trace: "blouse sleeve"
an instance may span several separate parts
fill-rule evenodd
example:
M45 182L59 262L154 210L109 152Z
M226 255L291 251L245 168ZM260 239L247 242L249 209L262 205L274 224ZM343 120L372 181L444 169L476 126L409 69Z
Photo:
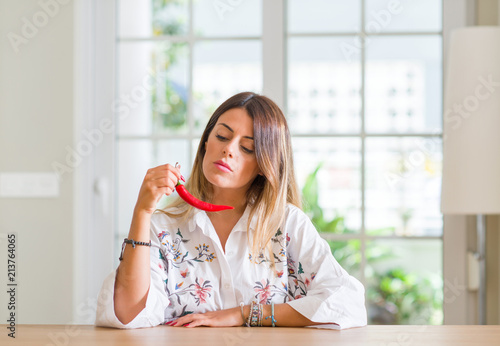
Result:
M127 324L121 323L116 316L114 310L114 288L117 270L115 270L107 276L100 291L97 304L96 321L96 326L129 329L136 328L153 327L163 323L165 310L169 304L169 300L166 293L165 288L167 278L164 267L159 248L160 244L157 236L152 229L150 237L152 245L150 249L150 268L151 272L150 285L145 308L131 321Z
M367 315L365 306L364 287L358 280L347 273L334 258L327 242L321 238L309 218L299 209L295 207L290 207L286 223L288 262L288 289L291 301L286 302L298 312L313 322L322 323L331 323L337 325L341 329L363 326L367 324Z

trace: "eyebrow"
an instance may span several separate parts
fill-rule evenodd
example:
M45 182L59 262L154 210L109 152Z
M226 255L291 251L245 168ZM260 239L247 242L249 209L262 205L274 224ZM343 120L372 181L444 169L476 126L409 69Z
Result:
M234 133L234 131L231 127L224 123L220 123L219 125L221 125L225 127L230 131L233 133ZM243 136L243 138L248 138L246 139L254 140L254 138L249 136Z

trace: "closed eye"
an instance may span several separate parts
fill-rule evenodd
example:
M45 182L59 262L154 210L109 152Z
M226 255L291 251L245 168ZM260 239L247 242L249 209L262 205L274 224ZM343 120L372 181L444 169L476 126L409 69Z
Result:
M246 153L248 154L252 154L254 151L243 146L241 146L242 150ZM218 134L216 134L216 138L221 141L223 141L223 142L228 140L229 139L225 137Z
M242 150L247 153L249 154L253 153L253 150L251 150L245 147L241 146Z

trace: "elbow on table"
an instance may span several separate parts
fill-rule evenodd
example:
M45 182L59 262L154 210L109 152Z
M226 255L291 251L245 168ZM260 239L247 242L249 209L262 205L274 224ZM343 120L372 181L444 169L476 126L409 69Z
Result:
M122 297L117 297L115 293L114 306L114 313L119 322L120 322L125 326L134 320L146 307L146 303L149 291L149 288L148 291L144 297L135 305L131 305L129 300Z
M136 316L137 318L138 313L136 314L131 313L130 310L122 309L116 307L116 304L115 306L115 315L119 322L123 324L125 326L127 325L135 319Z

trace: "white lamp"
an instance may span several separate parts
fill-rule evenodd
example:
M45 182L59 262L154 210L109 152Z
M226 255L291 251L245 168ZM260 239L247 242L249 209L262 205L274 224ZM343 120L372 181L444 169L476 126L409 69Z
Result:
M500 214L500 27L477 26L456 29L451 34L447 64L447 75L445 83L444 105L443 152L443 170L441 204L442 214L477 214L478 251L476 255L479 261L479 321L481 325L486 323L485 229L485 214Z

